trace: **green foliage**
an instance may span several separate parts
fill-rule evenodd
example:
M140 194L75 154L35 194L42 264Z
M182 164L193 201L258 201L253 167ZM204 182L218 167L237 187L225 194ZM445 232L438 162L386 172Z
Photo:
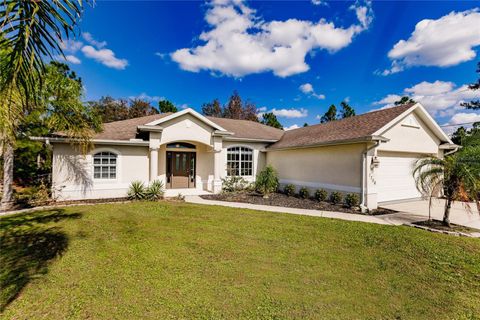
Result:
M356 115L355 111L346 101L342 101L341 103L342 109L340 113L341 114L341 118L346 118L351 117Z
M324 115L321 117L320 122L322 123L326 123L328 122L337 120L337 109L335 105L333 104L332 104Z
M335 191L330 194L330 198L329 199L332 204L338 204L342 202L343 197L341 193L336 191Z
M228 193L233 192L241 191L246 189L247 188L249 184L243 177L239 176L228 176L222 179L222 192Z
M345 205L350 208L358 207L359 205L359 196L355 193L350 193L345 196Z
M305 122L303 125L303 127L308 127L309 125L309 124Z
M139 181L133 181L130 185L127 194L127 198L131 200L144 200L146 197L146 188L143 182Z
M402 96L404 97L400 97L402 98L395 102L394 101L394 105L397 106L406 104L415 103L416 101L411 98L407 96Z
M269 194L276 191L279 185L277 172L271 165L267 165L256 177L255 188L257 192L261 193L264 197L268 198Z
M5 0L0 7L0 24L1 30L0 51L8 51L0 66L0 73L2 77L0 84L0 95L10 95L10 90L22 92L25 111L30 104L38 99L38 81L42 80L45 65L44 60L54 59L56 55L63 55L62 41L68 39L83 11L83 1L77 0L25 1Z
M216 99L209 103L204 103L202 106L202 113L207 116L221 117L225 118L247 120L258 122L259 121L257 115L258 111L254 103L247 101L243 103L239 93L235 90L232 94L227 104L222 108L220 101Z
M275 114L271 112L269 112L263 114L261 123L278 129L283 129L283 127L279 121L278 120Z
M304 187L302 187L301 189L300 187L299 194L300 198L307 199L309 198L309 192L308 188Z
M130 101L129 114L129 118L135 118L140 117L157 114L159 113L157 109L153 106L148 101L140 99L134 99Z
M115 99L109 96L104 96L106 97L102 97L97 101L93 101L87 102L92 109L101 119L103 123L118 121L129 119L129 108L128 101L123 99Z
M457 129L452 135L451 137L452 141L453 142L458 145L460 145L464 147L471 146L480 146L480 122L477 122L473 124L472 128L468 130L462 126Z
M324 201L326 200L328 196L328 192L324 189L317 189L314 196L317 201Z
M163 198L164 194L164 185L162 181L156 180L155 180L146 188L145 193L145 199L149 200L150 201L157 201Z
M286 186L285 184L284 190L284 194L288 196L293 196L295 193L295 186L292 184L287 184Z
M222 117L223 112L222 109L221 105L218 99L214 99L212 102L208 103L204 103L202 106L202 112L205 116Z
M472 100L468 102L462 102L461 105L467 109L476 110L480 110L480 100L478 99L474 100ZM468 86L470 90L480 90L480 62L478 62L477 65L477 69L476 71L479 76L479 77L476 82L473 83Z
M15 194L16 202L23 206L28 206L32 207L41 206L47 205L52 202L50 188L45 184L41 182L38 186L34 186L26 188L22 190Z
M444 213L443 222L447 225L451 224L449 218L451 203L455 201L472 201L479 202L480 190L480 146L469 146L459 150L455 153L447 156L443 159L432 157L418 160L413 172L416 181L417 189L425 195L430 197L443 194L447 200Z
M160 101L159 102L159 109L161 113L167 113L169 112L174 113L178 111L177 107L171 102L168 100L162 100Z

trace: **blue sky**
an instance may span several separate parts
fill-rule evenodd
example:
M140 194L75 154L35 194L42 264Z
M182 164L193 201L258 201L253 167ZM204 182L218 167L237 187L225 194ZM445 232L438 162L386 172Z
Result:
M360 113L388 106L399 95L408 94L423 103L440 124L480 121L480 112L466 111L459 107L461 101L480 96L480 92L471 92L463 86L476 80L475 70L480 48L480 13L476 2L383 1L379 2L303 1L265 1L215 0L211 2L191 1L97 1L94 8L88 8L83 16L77 38L64 44L70 65L84 80L87 101L108 95L118 98L139 97L150 99L156 104L158 99L165 98L182 107L188 106L200 110L201 104L218 98L225 103L233 90L238 90L241 96L254 102L260 110L274 111L286 127L318 122L317 116L323 114L331 103L338 105L345 98Z

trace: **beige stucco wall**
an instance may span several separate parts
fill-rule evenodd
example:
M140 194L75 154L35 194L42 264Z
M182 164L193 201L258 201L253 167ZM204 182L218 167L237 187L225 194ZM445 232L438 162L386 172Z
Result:
M361 191L362 157L362 153L365 149L365 144L348 144L350 145L328 146L286 150L280 151L268 151L266 157L266 163L272 165L278 172L281 185L292 183L298 187L306 186L313 192L316 188L323 188L330 191L355 192L357 193Z
M132 181L137 180L148 182L149 176L148 166L149 162L148 153L148 147L142 146L126 146L98 145L90 152L84 156L68 144L57 143L53 145L52 182L52 188L55 198L59 200L68 200L125 197L129 185ZM93 154L101 151L110 151L118 154L117 161L117 179L93 179Z
M412 113L400 121L381 135L390 140L390 141L381 144L378 148L379 151L389 151L430 154L437 155L439 151L438 147L440 143L440 141L431 131L415 112ZM414 127L406 124L407 117L413 117L418 124L418 127Z

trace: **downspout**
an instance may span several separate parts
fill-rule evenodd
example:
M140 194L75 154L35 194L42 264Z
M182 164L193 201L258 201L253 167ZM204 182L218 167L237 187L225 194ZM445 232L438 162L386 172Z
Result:
M361 187L361 201L360 206L362 213L366 212L368 209L365 205L366 196L365 195L366 170L366 166L367 156L368 151L369 151L379 146L379 145L381 141L377 140L373 146L366 148L366 149L362 154L362 166Z
M452 154L458 151L459 147L454 148L453 150L443 154L443 158L444 157L448 155Z

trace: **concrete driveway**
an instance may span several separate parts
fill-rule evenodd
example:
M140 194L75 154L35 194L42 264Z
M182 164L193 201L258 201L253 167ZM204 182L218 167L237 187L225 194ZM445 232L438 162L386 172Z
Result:
M378 217L393 224L398 224L401 222L413 222L423 220L427 217L428 219L429 205L428 200L415 200L417 201L412 201L386 205L382 205L382 207L398 211L400 212ZM468 203L454 202L451 209L450 218L451 222L456 224L470 227L480 229L480 216L475 203ZM432 202L431 214L433 219L442 220L444 211L445 200L441 199L434 199Z

